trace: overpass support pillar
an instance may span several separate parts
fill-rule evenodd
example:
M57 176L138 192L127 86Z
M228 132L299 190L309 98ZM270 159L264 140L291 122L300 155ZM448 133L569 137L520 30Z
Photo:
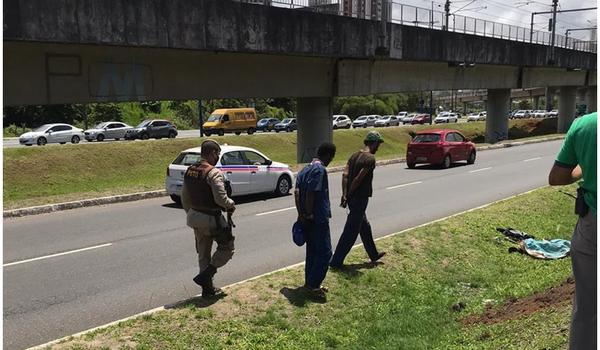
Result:
M546 111L550 111L555 108L554 107L553 104L553 100L555 92L555 88L553 87L546 87L546 103L545 107Z
M316 155L317 149L322 142L332 142L333 138L332 121L332 110L333 102L332 98L326 97L312 97L308 98L297 98L297 124L298 128L297 135L297 159L298 163L309 163Z
M576 87L572 86L560 86L559 105L559 111L557 127L557 133L566 133L571 125L575 117L576 99Z
M508 138L508 115L510 103L511 89L488 89L487 100L486 136L485 139L487 143L494 143Z
M586 92L585 100L587 107L587 113L597 112L597 87L595 86L589 86Z

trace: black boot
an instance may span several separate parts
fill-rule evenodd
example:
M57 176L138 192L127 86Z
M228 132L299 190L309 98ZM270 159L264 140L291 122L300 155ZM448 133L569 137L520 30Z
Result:
M213 286L213 276L216 274L217 270L213 265L208 265L208 267L194 278L194 282L202 287L202 297L210 297L215 295L221 291Z

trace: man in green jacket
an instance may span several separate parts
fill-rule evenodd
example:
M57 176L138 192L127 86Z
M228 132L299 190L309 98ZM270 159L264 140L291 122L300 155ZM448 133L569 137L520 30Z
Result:
M571 254L573 273L575 280L575 297L573 303L573 311L570 334L570 350L589 349L596 349L597 345L597 264L597 165L597 113L592 113L581 117L575 120L568 131L562 147L549 174L549 185L566 185L579 181L578 197L576 205L576 212L579 216L571 242Z

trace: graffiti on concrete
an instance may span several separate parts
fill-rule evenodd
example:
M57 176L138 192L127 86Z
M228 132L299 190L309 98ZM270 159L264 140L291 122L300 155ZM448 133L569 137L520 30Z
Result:
M146 100L151 93L153 88L152 67L148 65L129 63L112 63L100 62L95 64L91 64L89 78L90 96L100 101L125 101Z

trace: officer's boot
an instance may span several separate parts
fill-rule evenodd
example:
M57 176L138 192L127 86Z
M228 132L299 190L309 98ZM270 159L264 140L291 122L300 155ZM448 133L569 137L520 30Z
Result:
M221 290L214 287L213 282L213 278L217 271L217 270L214 266L209 264L207 268L195 277L193 278L194 282L202 287L202 297L210 297L216 295Z

